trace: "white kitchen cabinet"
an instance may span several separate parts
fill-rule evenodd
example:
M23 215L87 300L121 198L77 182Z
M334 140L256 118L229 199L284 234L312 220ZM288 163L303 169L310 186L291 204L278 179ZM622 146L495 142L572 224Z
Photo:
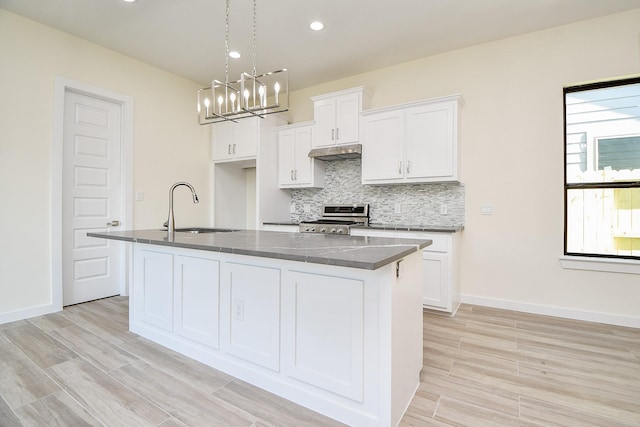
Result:
M225 122L212 125L211 157L212 161L227 161L242 160L256 158L258 151L258 132L260 117L242 119L237 122Z
M433 244L423 249L422 254L423 284L423 308L445 312L455 315L460 303L461 292L459 274L459 245L460 233L436 232L422 232L353 228L350 234L361 236L411 238L432 240Z
M134 291L134 321L143 323L167 331L213 348L218 348L219 278L219 261L202 256L187 255L178 252L150 246L138 246L134 247L134 280L136 284Z
M316 96L311 98L314 103L314 118L315 122L312 143L313 148L316 148L357 143L360 139L359 118L363 109L368 107L369 98L362 86L357 88Z
M363 184L419 183L459 181L458 129L459 125L458 114L461 96L451 96L362 112L362 125L363 129L362 179Z
M386 427L398 424L417 389L423 364L422 343L422 317L420 299L421 256L417 252L374 270L361 269L135 242L133 246L133 276L130 322L132 332L237 378L349 425L357 426Z
M257 155L238 157L239 149L236 147L236 157L224 160L219 160L211 162L212 206L213 217L211 225L221 228L260 229L263 221L284 221L290 218L289 208L291 199L289 192L281 189L278 183L278 129L286 124L285 119L276 113L263 118L247 118L239 120L237 124L244 131L235 133L239 135L246 131L246 135L253 134L257 145ZM228 123L218 123L210 126L214 136L224 131ZM217 127L222 125L222 131Z
M280 188L295 188L316 187L321 188L324 184L324 162L309 157L308 154L311 149L313 126L311 123L305 123L281 127L278 133L279 184Z
M169 332L173 332L173 322L174 318L173 307L174 289L173 254L153 248L135 247L134 252L134 281L136 285L133 291L134 311L136 316L135 320Z
M284 368L286 375L297 380L357 401L362 401L364 388L364 339L365 333L364 316L365 296L364 281L332 276L326 276L301 272L291 272L287 284L287 295L291 295L283 317L289 322L291 327L286 329L289 333L283 337L287 355L295 355L286 359Z
M223 276L221 294L222 303L220 312L221 324L222 350L231 355L277 372L280 365L280 306L281 284L280 269L235 263L224 263L223 268Z
M174 259L175 307L175 330L176 334L215 349L219 348L219 319L220 261L200 256L188 255L176 255Z

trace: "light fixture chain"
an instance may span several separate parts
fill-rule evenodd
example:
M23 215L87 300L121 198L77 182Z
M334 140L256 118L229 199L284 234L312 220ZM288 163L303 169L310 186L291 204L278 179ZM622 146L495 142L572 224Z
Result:
M253 51L253 77L257 76L256 67L256 30L257 26L256 19L256 0L253 0L253 47L252 45Z
M226 0L225 23L225 84L229 84L229 18L230 0Z

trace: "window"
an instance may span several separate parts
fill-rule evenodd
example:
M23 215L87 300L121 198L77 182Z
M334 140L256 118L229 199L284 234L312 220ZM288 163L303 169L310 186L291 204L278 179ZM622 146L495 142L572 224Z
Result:
M640 259L640 78L622 80L564 88L565 126L565 255L572 255Z

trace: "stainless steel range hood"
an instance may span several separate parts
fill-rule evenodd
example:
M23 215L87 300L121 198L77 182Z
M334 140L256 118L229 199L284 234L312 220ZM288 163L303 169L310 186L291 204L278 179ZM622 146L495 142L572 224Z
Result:
M362 144L352 144L350 145L336 146L312 149L308 155L309 157L324 160L337 160L348 159L361 158L362 148Z

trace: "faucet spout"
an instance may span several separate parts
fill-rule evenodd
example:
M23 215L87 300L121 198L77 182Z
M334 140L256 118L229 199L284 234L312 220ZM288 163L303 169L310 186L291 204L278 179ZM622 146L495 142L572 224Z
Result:
M184 186L188 187L191 191L194 204L199 203L199 199L193 186L187 182L177 182L170 187L169 194L169 210L167 222L166 224L168 233L173 233L175 230L175 225L173 203L173 196L175 188L179 186Z

